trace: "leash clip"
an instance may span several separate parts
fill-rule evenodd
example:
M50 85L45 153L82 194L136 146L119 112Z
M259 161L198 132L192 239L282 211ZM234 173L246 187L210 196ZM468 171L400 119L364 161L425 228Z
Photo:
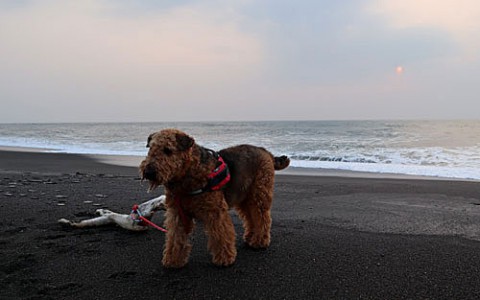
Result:
M138 223L142 226L146 226L148 225L156 229L165 233L167 233L167 230L162 227L161 227L150 221L150 220L143 216L137 204L135 204L132 208L132 210L130 216L133 221ZM147 225L143 225L139 223L145 223Z

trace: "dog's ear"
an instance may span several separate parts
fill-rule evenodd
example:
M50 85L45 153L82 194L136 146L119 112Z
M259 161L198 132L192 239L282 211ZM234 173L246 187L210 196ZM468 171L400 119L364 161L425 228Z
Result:
M147 141L146 147L149 148L150 146L150 141L152 140L153 134L153 133L149 135Z
M187 135L182 133L177 133L179 134L176 134L177 147L179 151L185 151L189 149L193 146L195 142L193 138Z

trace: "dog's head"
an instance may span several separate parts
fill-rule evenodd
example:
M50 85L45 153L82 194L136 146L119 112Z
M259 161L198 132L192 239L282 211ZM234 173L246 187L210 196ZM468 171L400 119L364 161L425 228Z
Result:
M166 129L161 131L154 133L149 136L147 141L148 155L141 163L139 168L141 178L149 181L151 191L160 185L163 185L173 180L182 178L185 174L192 156L192 148L195 143L194 139L183 132L175 129Z

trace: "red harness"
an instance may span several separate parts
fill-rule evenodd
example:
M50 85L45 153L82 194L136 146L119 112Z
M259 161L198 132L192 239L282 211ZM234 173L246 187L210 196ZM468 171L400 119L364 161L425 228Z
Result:
M200 189L190 192L189 195L196 195L211 191L215 191L219 190L223 187L229 182L231 178L228 166L226 164L221 156L214 152L214 156L215 155L220 165L215 168L207 177L208 181L206 186Z
M206 186L200 189L191 192L187 195L195 196L207 192L213 191L217 191L224 187L230 180L231 178L228 166L227 165L222 158L217 152L213 152L217 159L220 164L207 176L208 182ZM181 199L179 196L175 196L174 199L181 219L186 229L189 222L189 220L185 213L181 203Z
M229 182L231 178L229 170L227 164L226 164L221 156L218 156L218 160L220 164L212 173L208 175L210 182L213 182L213 187L212 185L210 189L213 191L219 190Z

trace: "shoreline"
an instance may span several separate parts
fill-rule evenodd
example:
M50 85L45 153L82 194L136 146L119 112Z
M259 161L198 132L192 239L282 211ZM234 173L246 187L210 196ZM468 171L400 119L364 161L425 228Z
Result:
M301 167L290 167L277 173L278 175L317 176L340 177L360 178L389 179L401 179L424 180L453 181L480 182L480 180L465 178L443 177L437 176L417 175L394 173L372 172L356 171L336 169L305 168ZM93 159L101 163L110 165L134 168L138 168L139 164L143 160L143 156L123 155L89 154L80 154L56 152L50 149L46 149L23 147L18 147L0 146L0 151L15 152L42 153L46 153L72 155L82 155Z
M189 262L185 268L178 270L165 269L160 265L166 236L155 230L134 233L115 226L81 229L66 228L56 222L61 218L80 220L95 217L95 209L102 208L128 214L133 204L145 201L163 193L162 187L148 195L148 184L139 180L136 168L101 163L89 156L72 154L0 151L0 244L3 258L0 262L0 299L131 299L132 294L155 299L333 299L475 299L480 293L480 183L476 182L293 175L277 173L272 211L272 242L268 249L259 251L245 247L242 238L244 231L240 218L232 210L231 215L237 236L237 261L230 268L219 268L212 265L206 236L200 222L192 235L193 246ZM164 221L164 215L159 211L152 220L159 225Z

